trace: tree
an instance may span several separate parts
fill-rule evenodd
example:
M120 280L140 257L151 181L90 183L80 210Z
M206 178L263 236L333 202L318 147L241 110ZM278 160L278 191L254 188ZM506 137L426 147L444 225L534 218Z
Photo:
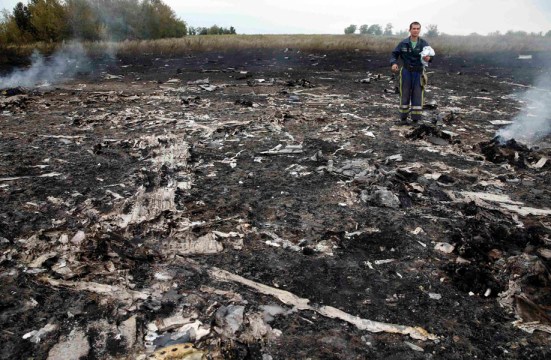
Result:
M180 37L186 35L186 24L177 18L173 10L161 0L144 0L141 7L142 19L143 19L141 29L141 38L154 39L174 37Z
M184 36L187 32L187 24L178 18L172 9L161 0L29 0L27 7L22 3L18 3L11 14L5 11L3 20L0 24L0 38L3 43L23 43L35 41L60 41L71 38L76 38L86 40L105 40L116 41L130 39L153 39ZM231 34L232 29L223 29Z
M364 24L359 27L359 33L362 34L368 34L368 28L369 28L367 24ZM346 34L346 31L345 32Z
M66 0L66 7L68 18L68 22L73 39L74 38L85 40L100 40L99 30L101 27L100 21L97 15L93 10L88 0Z
M369 26L368 30L368 34L379 36L383 34L382 28L379 24L376 24Z
M32 41L33 37L32 33L21 31L16 22L13 13L9 13L6 9L2 13L3 20L0 23L0 46L6 44L19 44L26 43Z
M344 29L344 33L347 34L354 34L356 32L357 28L357 26L353 24L350 25Z
M207 29L207 34L210 35L217 35L221 34L221 28L219 27L216 24Z
M18 28L22 32L34 33L35 31L31 23L31 14L27 6L25 6L19 1L13 10L13 17Z
M543 36L547 37L551 37L551 30L550 30Z
M508 30L506 33L507 36L520 36L524 37L529 35L528 34L526 31L518 31Z
M387 23L384 30L383 35L387 36L391 36L393 34L392 29L393 31L393 25L391 23Z
M428 24L427 27L426 36L429 37L435 37L439 36L440 32L439 34L438 26L433 24Z
M32 1L27 8L31 15L31 24L35 31L35 40L42 41L59 41L65 39L70 32L67 23L67 15L64 6L57 0L32 0Z

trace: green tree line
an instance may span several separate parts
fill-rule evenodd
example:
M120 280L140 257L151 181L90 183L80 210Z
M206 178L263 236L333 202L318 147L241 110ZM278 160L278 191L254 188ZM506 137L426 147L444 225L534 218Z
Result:
M188 32L189 35L219 35L232 34L236 34L236 29L232 26L229 27L231 28L220 27L216 25L211 26L207 28L208 27L189 27Z
M24 4L20 1L11 12L4 10L0 24L0 43L7 44L21 44L39 41L54 42L72 39L88 40L92 41L103 40L118 41L128 39L155 39L171 37L180 37L187 34L187 24L178 18L172 9L161 0L31 0Z
M369 25L365 24L358 26L354 24L347 26L344 30L344 34L353 34L357 33L378 36L391 36L393 35L401 37L409 36L409 32L405 30L393 33L393 25L389 22L384 29L378 24ZM529 33L525 31L516 31L510 30L503 34L498 31L489 33L488 36L513 36L520 37L524 36L541 37L551 37L551 30L546 33L540 32L537 33L533 32ZM429 24L423 31L423 35L429 37L436 37L441 35L437 25ZM472 33L471 36L481 36L476 33Z
M393 25L389 22L384 28L379 24L374 24L370 25L364 24L359 26L352 24L345 28L344 31L345 34L355 34L359 29L359 33L363 35L386 36L390 36L394 35L401 36L407 36L408 32L404 30L399 32L393 33ZM424 32L426 36L433 37L439 35L438 27L435 25L429 24Z

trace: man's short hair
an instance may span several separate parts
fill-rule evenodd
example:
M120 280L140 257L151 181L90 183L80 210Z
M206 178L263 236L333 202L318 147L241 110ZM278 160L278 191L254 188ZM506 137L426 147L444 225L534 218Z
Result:
M415 21L411 23L409 29L410 30L411 30L413 25L419 25L421 28L421 24L419 22Z

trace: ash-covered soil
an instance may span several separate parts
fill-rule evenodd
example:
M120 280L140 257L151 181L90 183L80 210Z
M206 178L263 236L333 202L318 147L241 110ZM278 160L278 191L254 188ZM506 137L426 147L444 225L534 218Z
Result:
M437 56L430 68L423 123L397 125L397 81L389 71L387 56L360 52L301 52L293 49L195 53L188 56L96 59L89 70L59 85L7 90L0 95L0 359L474 359L549 359L551 350L551 241L550 152L549 138L529 146L513 141L503 144L493 140L497 130L507 125L522 108L521 94L543 73L536 53L532 60L518 60L518 55L450 57Z

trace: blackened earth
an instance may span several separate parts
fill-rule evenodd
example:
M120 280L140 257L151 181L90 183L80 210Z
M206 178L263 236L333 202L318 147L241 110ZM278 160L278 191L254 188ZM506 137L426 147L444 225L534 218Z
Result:
M460 195L467 192L507 195L521 207L551 209L550 163L535 165L551 153L547 137L535 147L512 148L491 142L500 126L490 121L511 120L521 110L520 94L546 70L538 66L539 53L531 60L518 60L518 54L438 56L430 67L423 123L398 125L396 80L389 71L387 56L363 52L303 52L293 49L197 53L179 57L145 55L91 61L92 69L60 84L4 93L0 107L0 359L46 359L53 346L80 328L90 346L85 359L136 358L143 352L148 323L178 314L194 318L211 327L211 333L193 344L218 359L542 359L550 357L551 334L537 330L531 335L511 323L519 318L514 301L525 297L537 307L535 319L548 325L551 302L549 278L551 221L549 215L520 214L491 200L464 200ZM418 341L403 335L361 331L353 325L306 310L276 315L269 326L282 332L279 336L245 340L246 322L232 335L215 332L217 310L233 304L245 306L245 314L259 311L260 306L275 304L291 309L273 297L236 283L218 281L208 274L215 267L310 300L314 305L329 305L365 319L424 328L439 340ZM154 212L152 217L123 226L116 221L134 210L141 188L147 195L176 184L180 184L170 200L174 206ZM216 236L223 249L209 254L166 249L182 230L183 220L190 222L188 238L199 239L214 232L237 235ZM68 283L99 283L151 294L148 299L134 299L131 304L109 294L73 288ZM135 343L116 335L119 326L134 315L137 319ZM53 323L56 328L33 343L23 335ZM514 282L519 288L510 308L499 304ZM452 245L449 253L435 249L438 242ZM158 154L181 155L182 159L174 161ZM293 144L297 152L277 152ZM80 230L86 235L82 241L73 238ZM241 295L237 299L213 288Z

